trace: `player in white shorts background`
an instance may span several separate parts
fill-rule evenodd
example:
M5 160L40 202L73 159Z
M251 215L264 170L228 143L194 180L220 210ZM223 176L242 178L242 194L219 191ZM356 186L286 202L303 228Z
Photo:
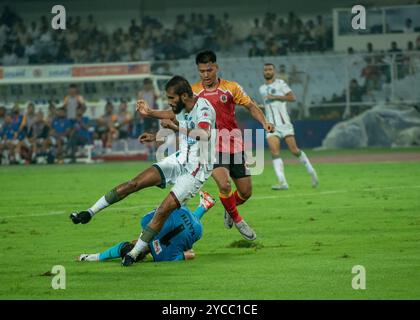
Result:
M289 188L284 171L284 165L280 155L280 140L284 139L289 149L299 160L306 168L311 177L312 185L315 188L318 184L318 180L316 172L305 153L298 148L294 135L294 129L287 110L286 102L294 102L296 99L294 94L285 81L276 78L276 73L275 66L270 63L265 63L263 71L263 75L265 79L265 83L258 89L263 101L263 105L267 121L275 125L275 131L266 135L267 141L273 160L273 164L279 183L272 186L272 190L286 190Z
M70 217L74 224L89 222L96 213L121 200L133 193L145 188L156 186L163 188L168 184L173 184L172 189L156 210L152 219L142 231L134 248L123 257L122 266L128 266L133 264L141 253L148 248L151 241L160 231L164 223L172 211L178 208L188 200L197 194L205 181L211 176L215 160L216 140L216 114L214 108L206 99L194 97L192 89L187 80L179 76L174 76L166 85L166 95L172 111L162 111L162 113L167 112L168 118L179 127L180 141L179 151L154 164L129 181L120 184L98 200L93 206L85 211L72 213ZM150 109L146 101L140 99L137 103L137 111L141 114ZM150 142L156 140L156 134L144 133L139 138L140 142Z

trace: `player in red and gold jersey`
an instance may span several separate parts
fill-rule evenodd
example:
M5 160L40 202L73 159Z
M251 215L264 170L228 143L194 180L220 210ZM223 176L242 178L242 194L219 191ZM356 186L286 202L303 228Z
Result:
M250 198L252 191L252 183L251 178L245 164L245 157L241 131L239 129L235 116L235 109L236 105L240 105L246 108L256 120L260 122L266 131L273 132L275 126L267 122L264 114L252 99L247 95L239 84L235 82L222 79L217 76L218 68L216 54L212 51L203 51L196 55L196 63L201 81L192 85L194 95L207 99L213 106L216 112L216 126L218 130L218 142L216 146L218 157L218 162L214 165L214 169L212 175L219 189L219 197L225 209L225 226L230 229L234 224L246 240L254 240L256 236L255 232L248 226L238 212L237 205L242 204ZM232 179L237 189L233 193L230 180Z

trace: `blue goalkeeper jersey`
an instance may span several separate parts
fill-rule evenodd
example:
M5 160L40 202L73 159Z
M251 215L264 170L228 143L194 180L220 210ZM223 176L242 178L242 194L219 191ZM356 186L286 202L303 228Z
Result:
M160 232L153 239L149 245L154 261L158 262L163 261L169 261L184 260L184 251L192 249L194 243L200 239L203 231L201 222L187 207L183 206L171 213ZM142 228L144 229L154 216L154 210L142 218L141 223Z

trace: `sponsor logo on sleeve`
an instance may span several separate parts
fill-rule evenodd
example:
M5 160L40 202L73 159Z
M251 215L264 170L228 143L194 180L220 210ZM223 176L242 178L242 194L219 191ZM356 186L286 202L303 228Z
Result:
M153 246L154 250L158 256L162 251L162 250L159 240L155 240L151 243L153 243Z

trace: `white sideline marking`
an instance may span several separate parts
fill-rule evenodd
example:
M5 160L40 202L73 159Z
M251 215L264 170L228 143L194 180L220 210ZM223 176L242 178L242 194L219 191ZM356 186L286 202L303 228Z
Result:
M278 195L266 196L257 196L250 198L253 200L261 200L281 198L292 198L304 196L314 196L334 194L347 193L351 192L370 191L390 190L397 189L415 189L420 188L420 184L416 186L402 186L384 187L370 188L358 190L347 190L325 191L316 193L296 194L290 194L292 195L283 194L288 191L277 191L280 193ZM52 212L42 213L38 214L24 215L0 216L0 219L21 218L27 218L48 216L61 215L66 213L70 214L70 212L62 211L56 211ZM156 203L152 204L143 204L135 206L119 207L113 207L105 209L108 211L117 211L135 209L144 208L148 208L153 209L156 205ZM351 207L336 207L339 208L353 208Z
M358 190L344 190L328 191L324 191L316 193L297 194L293 194L289 195L283 193L287 193L287 191L278 191L280 195L273 195L267 196L253 197L250 199L260 200L271 199L280 198L278 197L285 198L290 198L306 196L312 196L323 195L336 194L354 192L378 191L382 190L405 189L413 189L420 188L420 185L416 186L406 186L384 187L370 188Z

